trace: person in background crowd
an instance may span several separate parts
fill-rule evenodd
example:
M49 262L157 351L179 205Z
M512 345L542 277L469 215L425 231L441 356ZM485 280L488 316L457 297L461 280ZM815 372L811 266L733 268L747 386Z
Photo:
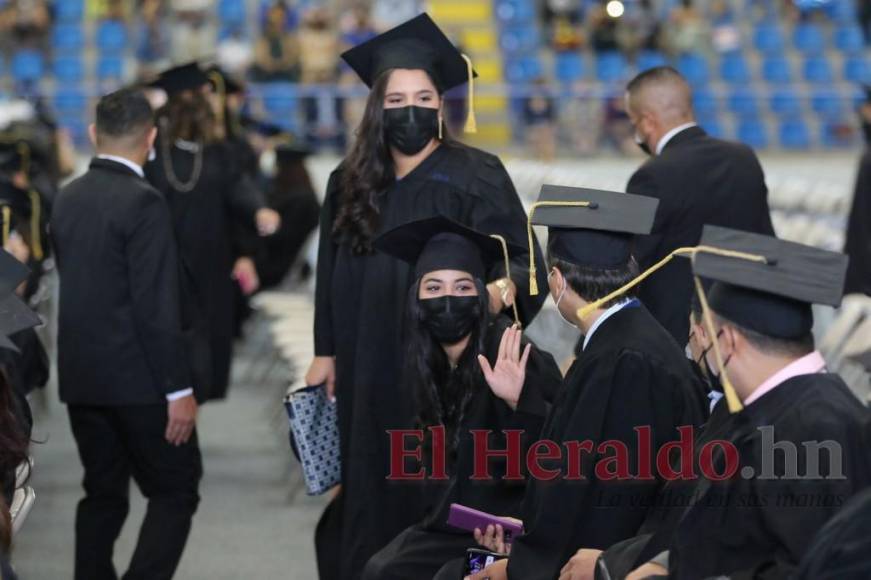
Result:
M231 225L234 221L250 224L261 235L272 235L277 229L281 220L274 211L267 208L261 194L245 173L232 145L225 140L209 96L209 78L195 62L165 71L151 86L167 91L168 102L158 113L159 132L155 158L144 167L149 181L165 195L170 207L179 248L182 271L182 312L195 389L199 401L225 398L229 384L235 321L233 271L235 258L241 254L234 246Z
M138 37L136 51L136 57L139 64L139 76L147 77L166 67L169 54L169 27L166 17L167 8L164 0L139 0L137 11L140 16L138 27Z
M442 215L480 231L501 231L510 243L523 244L527 238L526 215L507 172L497 157L453 141L444 129L443 92L469 81L469 64L426 13L347 52L342 56L370 88L367 110L350 153L330 177L321 218L315 306L314 359L305 378L309 385L326 384L330 395L336 394L342 463L342 486L322 517L315 534L320 578L357 579L369 558L407 527L422 519L417 487L387 480L390 454L386 430L411 426L414 416L410 394L398 385L402 356L401 332L406 294L413 280L410 266L372 247L377 233L410 221ZM517 307L521 324L528 324L540 309L543 297L528 296L527 256L516 256L510 279L502 266L489 271L485 280L492 314ZM535 280L543 287L547 281L543 272Z
M635 131L636 143L651 157L630 177L626 191L660 199L653 231L637 240L635 255L643 271L677 248L698 245L703 225L711 224L747 231L773 235L764 174L755 153L747 146L710 137L696 124L692 106L691 89L683 77L672 67L655 67L639 74L626 86L626 108ZM688 333L688 317L692 284L689 261L673 259L660 275L645 282L640 291L640 298L654 316L681 345L686 344Z
M302 45L297 35L287 29L287 8L283 2L279 1L271 5L267 12L263 32L256 41L254 55L254 65L251 72L252 79L261 82L271 82L276 81L297 82L300 77L300 59L304 52L300 49Z
M671 539L667 549L626 577L633 580L662 575L679 580L719 577L742 578L791 578L816 533L853 495L871 485L871 467L865 435L869 410L855 397L838 374L827 372L826 362L814 346L812 303L838 306L842 293L847 256L766 236L707 226L701 240L702 247L741 254L732 257L700 252L693 259L693 273L713 282L706 296L713 328L708 334L714 347L707 354L708 364L726 388L741 402L726 437L735 454L713 453L710 473L698 479L694 496ZM735 476L720 477L734 469Z
M304 16L299 33L300 44L307 49L301 53L301 82L308 85L321 85L318 93L303 100L306 126L306 136L308 144L314 147L330 145L343 152L345 148L345 136L342 125L343 105L329 86L336 82L338 75L339 38L330 14L325 7L315 7L309 9Z
M306 243L317 227L321 208L304 161L311 152L306 148L290 143L275 147L275 173L265 188L267 205L280 214L282 225L274 235L264 239L256 256L255 263L261 288L266 289L276 287L284 281L294 265L300 262ZM303 280L310 275L313 265L304 263L299 272Z
M611 294L638 276L637 264L631 254L635 236L651 229L658 201L637 195L545 185L530 220L533 225L548 225L548 288L561 316L584 334L562 387L563 394L548 419L540 438L556 442L562 449L572 448L566 442L622 442L626 478L602 466L613 463L618 454L600 447L579 455L574 471L565 455L541 464L555 476L530 481L523 506L523 534L514 539L508 557L471 576L472 580L542 580L554 578L580 547L604 549L636 535L646 519L663 500L664 472L641 474L641 456L647 449L638 443L638 427L647 428L654 457L664 445L681 437L680 429L699 427L709 415L706 396L682 349L631 292L608 299ZM503 553L505 546L501 525L493 532L475 533L483 547ZM436 578L442 580L461 576L453 565L446 566Z
M589 12L588 19L590 24L591 34L591 39L590 44L593 50L597 53L604 53L615 52L620 49L617 32L618 30L618 19L611 16L606 12L604 5L594 6Z
M846 294L857 293L871 294L871 87L866 87L866 99L859 109L860 124L865 145L865 151L860 159L851 207L847 223L844 251L850 258L844 290Z
M711 44L710 31L704 17L699 12L692 0L680 0L680 4L673 8L669 17L670 24L669 33L664 37L666 49L673 55L706 53L710 52Z
M538 154L540 160L545 162L552 161L556 153L556 112L553 100L548 91L547 84L544 79L538 79L531 95L524 102L523 115L529 147Z
M376 247L414 266L416 279L408 293L406 313L407 350L402 385L414 391L418 428L429 434L432 427L444 427L445 469L449 477L444 481L427 479L421 490L426 506L426 517L401 533L368 561L362 577L366 580L404 580L410 578L432 578L446 562L477 544L470 533L456 530L446 523L452 503L503 516L519 517L525 488L524 482L505 479L509 471L503 458L495 458L487 462L488 481L476 481L471 478L477 468L472 429L493 432L486 444L492 449L508 448L505 430L522 431L521 454L522 458L537 440L552 402L557 396L562 377L552 355L543 352L524 339L518 326L505 316L490 317L484 280L487 271L507 258L499 241L484 233L471 230L443 217L407 223L378 237ZM423 470L433 476L432 451L436 445L429 436L422 445L427 459L408 471ZM506 253L524 250L508 245Z
M217 30L213 20L214 6L213 0L169 0L172 14L172 30L171 58L172 62L185 62L212 57L217 39Z
M88 172L63 188L53 209L52 224L60 278L60 304L58 346L58 368L61 400L68 406L71 427L84 469L85 496L79 503L76 517L75 580L108 580L118 578L113 562L113 548L128 513L131 476L149 501L130 566L124 577L133 580L171 579L179 563L199 501L198 486L203 471L195 427L197 411L182 335L178 255L171 214L161 193L148 184L142 168L157 135L152 108L140 91L125 89L103 97L96 107L96 124L89 129L97 151Z
M865 41L866 46L871 45L871 0L857 0L857 12L858 18Z

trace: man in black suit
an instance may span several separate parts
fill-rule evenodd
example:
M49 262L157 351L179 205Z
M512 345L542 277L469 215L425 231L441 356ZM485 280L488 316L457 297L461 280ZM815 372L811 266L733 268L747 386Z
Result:
M640 147L651 156L632 176L627 186L627 192L659 198L660 202L651 235L638 237L634 253L643 271L677 248L698 245L704 224L709 224L758 233L773 235L763 171L753 150L745 145L723 141L709 136L695 123L690 86L674 68L662 66L639 73L627 86L626 107ZM689 260L678 258L643 283L639 296L648 309L682 346L688 341L692 280Z
M128 580L170 579L179 563L199 500L198 487L203 468L195 430L197 405L193 396L181 336L177 253L169 210L162 196L145 181L142 169L156 136L152 109L139 91L125 89L101 98L90 133L98 152L87 173L62 189L53 210L52 224L60 275L58 366L61 399L68 405L70 421L84 469L85 498L77 506L75 579L80 580L117 579L111 553L128 511L128 494L131 475L148 500L148 508L128 572L123 577Z

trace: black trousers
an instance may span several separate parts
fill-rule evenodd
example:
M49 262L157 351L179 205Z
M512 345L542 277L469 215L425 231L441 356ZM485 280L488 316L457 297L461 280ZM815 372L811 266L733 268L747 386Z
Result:
M405 580L413 578L426 579L433 578L448 562L459 558L459 570L453 580L461 580L465 553L467 549L479 547L471 533L452 533L426 529L418 524L407 529L394 538L387 546L375 554L367 563L362 576L362 580Z
M107 407L69 405L68 409L73 433L85 473L83 484L85 496L78 505L76 519L75 580L118 580L112 560L113 549L129 510L129 493L131 476L149 502L136 548L124 580L160 580L172 578L181 557L199 501L198 487L202 474L201 456L195 432L186 444L176 447L168 443L164 437L167 421L167 404L139 406Z

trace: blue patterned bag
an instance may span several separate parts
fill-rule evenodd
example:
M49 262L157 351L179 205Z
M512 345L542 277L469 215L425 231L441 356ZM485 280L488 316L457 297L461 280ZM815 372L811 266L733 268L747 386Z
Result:
M291 446L300 462L308 494L313 495L323 494L340 482L341 470L339 438L336 407L335 401L328 400L324 384L292 390L286 397L284 402L290 425L290 440Z

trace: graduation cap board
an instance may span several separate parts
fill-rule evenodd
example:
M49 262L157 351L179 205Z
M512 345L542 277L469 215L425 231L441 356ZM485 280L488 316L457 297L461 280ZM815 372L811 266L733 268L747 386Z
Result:
M12 334L38 325L42 323L39 316L15 294L15 289L28 277L29 269L6 251L0 250L0 348L6 348L17 351L18 349L8 337Z
M150 87L162 89L170 96L189 90L197 90L209 83L209 78L205 72L201 68L198 62L194 61L186 64L173 67L164 71L154 80L146 85Z
M482 233L442 216L438 216L403 224L380 235L375 241L376 249L413 265L416 279L436 270L458 270L468 272L485 283L489 269L500 261L504 261L506 276L510 278L510 256L523 251L521 247L508 243L502 235ZM515 304L514 309L515 322L520 322Z
M528 227L528 240L530 247L530 294L535 296L538 292L534 259L532 225L549 227L548 249L550 255L577 265L601 268L615 268L625 265L630 259L634 235L650 233L659 202L656 198L625 193L555 185L544 185L536 202L530 208Z
M474 133L477 129L474 114L474 91L473 80L477 75L468 56L461 53L428 15L424 13L344 52L341 57L357 74L370 89L381 74L390 69L422 69L430 75L441 93L468 82L468 115L465 128L466 133Z

